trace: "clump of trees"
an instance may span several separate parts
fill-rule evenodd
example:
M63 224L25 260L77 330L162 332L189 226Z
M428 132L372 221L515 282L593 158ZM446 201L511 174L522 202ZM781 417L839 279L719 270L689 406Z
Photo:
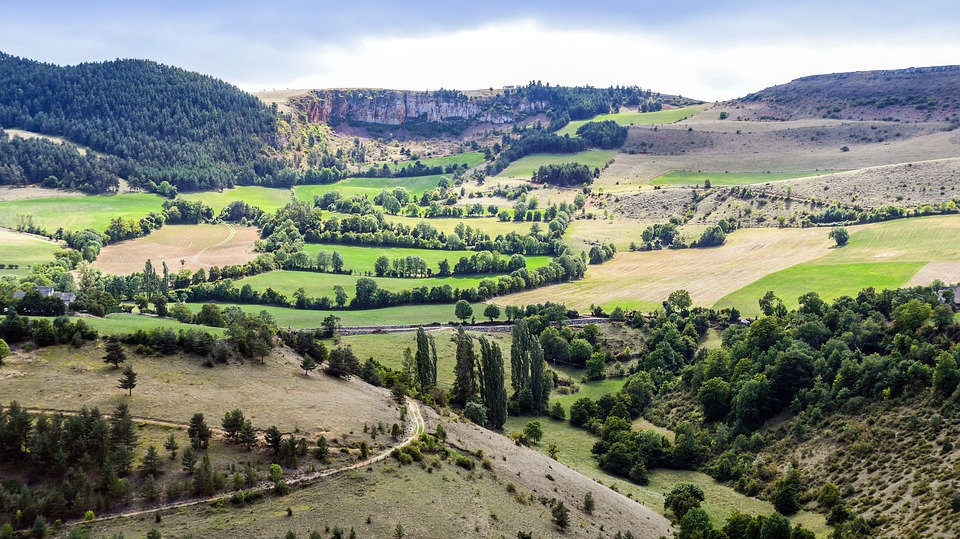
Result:
M626 140L628 132L627 126L622 126L611 120L606 120L599 122L588 122L581 126L577 130L577 135L589 141L591 145L606 149L618 148L622 146Z
M532 181L536 183L545 183L560 186L577 186L590 185L595 177L595 173L587 166L580 163L565 163L556 165L552 164L542 166L533 173L532 177Z

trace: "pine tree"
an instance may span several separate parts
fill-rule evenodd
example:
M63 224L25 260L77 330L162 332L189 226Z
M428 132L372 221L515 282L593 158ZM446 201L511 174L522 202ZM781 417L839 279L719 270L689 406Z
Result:
M110 341L105 345L106 354L103 358L105 363L113 363L114 369L118 369L120 364L126 360L126 356L124 351L120 342Z
M455 378L452 390L452 401L462 407L477 393L475 369L476 360L472 338L464 330L462 326L459 327L456 339L456 355Z
M164 444L164 449L170 452L170 458L175 460L179 446L174 433L170 433L167 439Z
M308 354L302 356L302 359L300 364L300 368L304 370L306 376L308 376L310 371L315 370L318 366L316 361L312 355Z
M141 469L144 475L154 477L160 474L162 465L160 457L156 448L154 445L150 445L147 449L147 453L143 458L141 464Z
M118 388L128 390L128 396L132 396L132 389L137 386L137 375L132 366L127 364L122 371L122 376L119 380Z
M181 459L181 463L182 469L186 472L191 475L194 473L194 469L197 461L196 455L192 447L187 447L184 451Z
M191 418L188 429L188 435L194 449L204 449L208 446L212 433L211 429L207 426L203 413L196 413Z
M215 488L214 474L209 455L205 453L199 466L194 474L193 485L194 493L200 495L207 495L212 494Z
M268 428L265 433L265 438L267 446L270 447L274 454L278 454L280 450L282 439L282 434L278 428L275 425Z
M238 435L237 442L249 448L253 447L257 442L256 432L250 420L245 420Z
M552 515L554 523L562 530L565 530L569 525L569 510L565 506L562 501L559 501L552 510Z

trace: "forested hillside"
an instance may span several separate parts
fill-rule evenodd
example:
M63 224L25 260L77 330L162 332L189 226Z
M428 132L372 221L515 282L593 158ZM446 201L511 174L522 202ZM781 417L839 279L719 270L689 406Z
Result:
M61 137L120 159L119 176L146 187L166 180L181 190L211 189L235 183L262 183L256 178L273 177L282 166L267 159L267 149L273 145L276 132L277 113L228 83L210 77L145 60L121 60L62 67L0 53L0 127L14 127Z

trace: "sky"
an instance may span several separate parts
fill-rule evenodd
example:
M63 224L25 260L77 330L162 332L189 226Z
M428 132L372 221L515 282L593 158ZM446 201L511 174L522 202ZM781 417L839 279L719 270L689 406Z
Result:
M0 52L62 65L127 58L148 59L217 77L248 91L341 87L371 87L421 90L445 88L466 90L520 84L533 80L565 85L629 85L710 101L730 99L803 76L837 72L960 64L960 13L953 0L843 0L767 1L488 0L467 2L414 0L387 2L360 0L181 1L89 1L0 0Z

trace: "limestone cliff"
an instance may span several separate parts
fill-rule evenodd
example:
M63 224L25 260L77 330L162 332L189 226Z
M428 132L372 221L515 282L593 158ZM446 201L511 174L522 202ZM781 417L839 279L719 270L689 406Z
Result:
M393 90L358 89L354 90L317 90L293 103L302 111L310 122L325 123L344 121L398 126L410 122L422 122L441 123L466 121L499 124L512 123L529 115L544 111L547 107L545 103L529 101L513 97L500 96L492 97L470 97L458 92L416 92Z

